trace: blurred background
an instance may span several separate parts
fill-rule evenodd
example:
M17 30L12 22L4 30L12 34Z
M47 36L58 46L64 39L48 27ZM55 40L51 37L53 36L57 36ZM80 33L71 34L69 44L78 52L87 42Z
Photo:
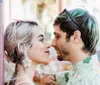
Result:
M100 3L99 3L100 1L98 0L4 0L4 31L6 27L11 21L16 20L38 20L41 24L44 30L46 37L47 40L52 40L53 36L53 25L52 27L53 21L58 14L65 8L69 9L67 10L72 9L78 7L80 7L88 10L93 16L94 14L96 18L97 17L99 25L100 23L100 11L99 7Z
M1 33L3 32L4 32L6 28L9 23L15 20L33 20L33 21L35 20L39 22L42 26L46 36L46 41L47 39L50 43L51 42L54 36L53 35L53 22L56 16L65 8L69 10L72 9L77 8L75 7L82 8L88 10L91 14L91 15L95 16L98 22L98 25L100 25L100 10L99 8L100 4L100 0L0 0L0 33L1 35L2 34L1 36L0 34L0 45L1 43L2 49L0 46L0 58L2 54L3 56L3 34ZM53 58L55 59L56 57L55 56L56 54L53 48L49 50L51 50L51 56L52 60ZM99 57L99 61L100 59L100 43L99 41L97 48L98 55ZM3 60L2 62L3 57L2 56L0 63L0 67L2 70L3 66ZM0 80L3 79L3 74L2 76L3 71L4 70L0 71ZM65 65L64 61L63 64L64 65ZM70 68L72 67L69 67L66 69ZM2 82L0 84L1 85L2 85L4 84L1 84ZM4 31L3 29L4 26ZM42 69L44 69L43 67ZM100 29L100 26L99 27ZM57 64L58 66L58 63Z
M88 10L91 14L92 15L94 15L97 19L99 26L100 24L100 11L99 7L100 3L100 0L4 0L4 30L6 29L7 25L11 22L15 20L34 20L32 21L36 20L41 24L43 29L46 36L46 41L47 39L50 43L51 42L54 36L53 35L53 22L56 16L65 8L69 9L68 10L76 8L76 7L81 8ZM96 52L100 53L100 43L99 41L97 48L98 51ZM52 54L54 54L53 52L52 50Z

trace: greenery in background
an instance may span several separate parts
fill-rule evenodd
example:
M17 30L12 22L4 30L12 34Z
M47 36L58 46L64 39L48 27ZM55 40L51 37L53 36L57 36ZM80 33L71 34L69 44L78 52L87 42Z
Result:
M22 4L25 4L26 0L22 0Z

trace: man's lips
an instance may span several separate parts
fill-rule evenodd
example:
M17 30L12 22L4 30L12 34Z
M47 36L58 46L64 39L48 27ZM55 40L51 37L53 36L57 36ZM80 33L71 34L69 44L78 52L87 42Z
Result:
M60 52L59 49L55 48L56 52Z
M55 49L57 54L58 57L60 55L60 51L57 49Z

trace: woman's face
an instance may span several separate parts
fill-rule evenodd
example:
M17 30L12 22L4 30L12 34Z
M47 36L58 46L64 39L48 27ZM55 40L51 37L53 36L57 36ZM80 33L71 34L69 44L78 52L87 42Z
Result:
M36 26L33 30L33 34L32 47L29 49L28 54L29 58L33 61L32 62L40 64L39 63L47 64L50 60L49 57L50 54L48 49L49 47L49 46L44 40L44 35L41 29L37 27Z

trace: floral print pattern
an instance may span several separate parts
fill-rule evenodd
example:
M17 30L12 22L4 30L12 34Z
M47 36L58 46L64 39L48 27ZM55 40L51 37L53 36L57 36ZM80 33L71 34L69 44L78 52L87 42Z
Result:
M100 62L98 60L97 55L93 55L81 61L74 65L73 64L73 69L72 70L68 72L69 71L58 73L56 75L56 79L59 85L100 85Z

